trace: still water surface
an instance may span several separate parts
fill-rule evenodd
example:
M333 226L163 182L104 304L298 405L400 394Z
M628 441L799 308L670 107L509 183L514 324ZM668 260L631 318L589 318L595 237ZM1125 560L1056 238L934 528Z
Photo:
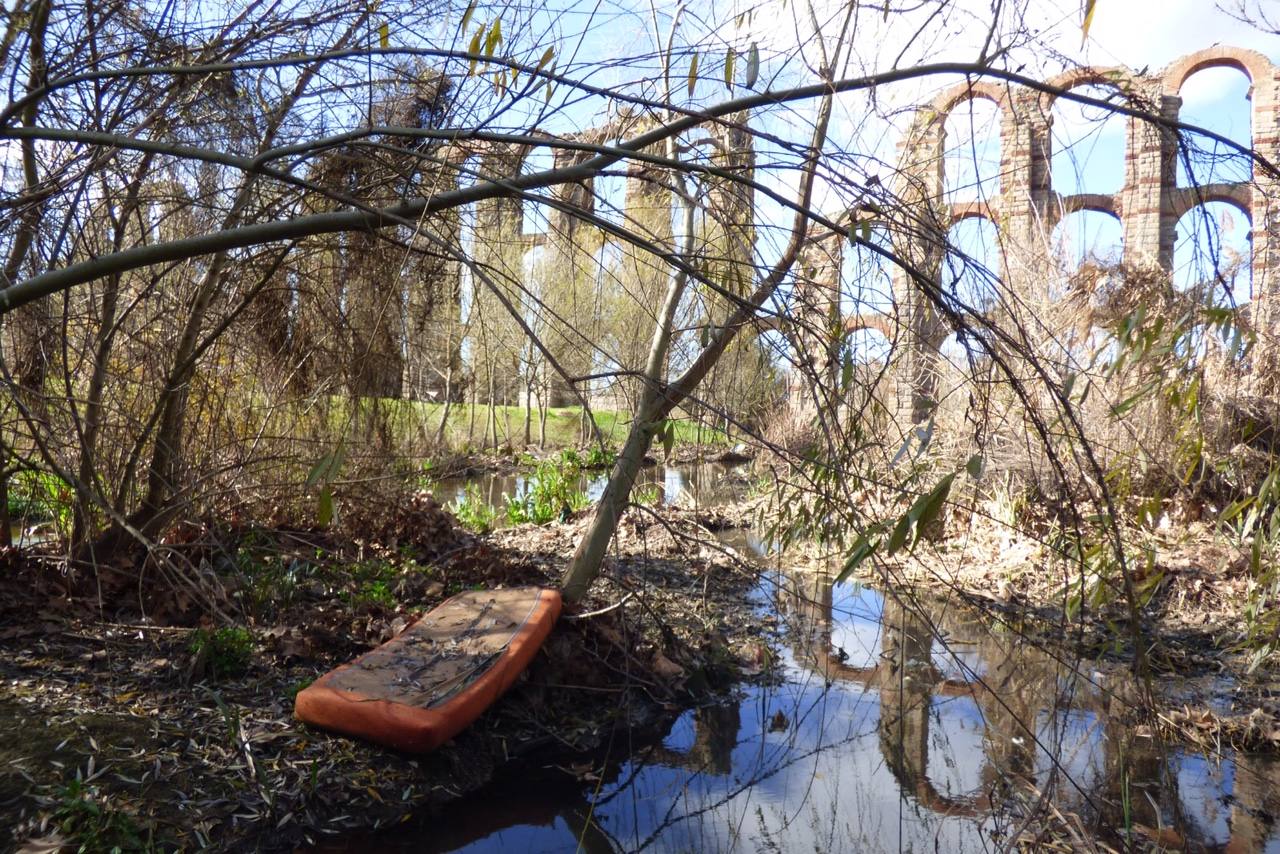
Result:
M375 838L379 850L560 852L667 851L996 851L1021 832L1023 819L1043 795L1086 835L1096 835L1118 849L1159 843L1180 851L1280 851L1280 760L1228 754L1215 758L1158 745L1122 718L1132 686L1124 673L1102 673L1052 650L1040 650L986 616L942 603L905 601L856 584L833 585L823 574L790 572L777 556L766 558L776 564L752 597L760 616L781 618L781 680L772 686L743 685L723 703L683 713L658 745L615 742L601 779L579 780L559 769L510 775L424 823ZM648 477L664 486L666 500L710 502L742 487L724 466L653 469ZM729 544L762 554L760 543L747 532L729 532ZM489 484L477 484L491 495L520 488L517 482ZM1071 830L1061 825L1056 834L1069 846Z

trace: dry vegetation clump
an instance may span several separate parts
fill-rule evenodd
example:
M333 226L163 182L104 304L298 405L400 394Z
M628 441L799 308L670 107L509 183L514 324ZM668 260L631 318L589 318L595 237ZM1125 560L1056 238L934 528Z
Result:
M1133 514L1174 501L1185 503L1189 521L1251 493L1270 471L1280 417L1280 408L1264 397L1250 394L1250 307L1215 306L1198 292L1175 289L1167 272L1135 265L1087 263L1066 281L1063 293L1042 316L1053 320L1022 324L1029 352L1011 362L1025 397L974 347L967 354L938 360L940 400L935 416L933 457L943 465L962 463L972 453L982 453L985 471L996 474L1000 490L1025 493L1027 499L1086 502L1096 495L1100 473L1120 509ZM1063 400L1070 401L1070 416L1063 414ZM1063 462L1061 469L1052 464L1051 453ZM1046 448L1041 431L1051 439Z
M823 438L818 423L817 414L810 402L788 399L776 406L765 419L760 434L759 441L780 462L791 460L810 458L823 447Z

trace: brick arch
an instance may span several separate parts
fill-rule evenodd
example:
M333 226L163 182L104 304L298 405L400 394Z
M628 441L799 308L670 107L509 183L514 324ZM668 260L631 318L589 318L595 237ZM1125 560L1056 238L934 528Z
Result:
M1012 122L1007 88L990 82L980 81L959 83L949 88L933 99L929 106L931 142L938 160L938 178L940 189L945 191L947 184L944 156L947 136L946 125L955 109L963 103L975 101L986 101L995 105L998 116L997 125L1001 158L1002 162L1011 143L1007 131Z
M878 332L886 339L887 343L892 344L896 334L894 318L878 313L861 313L853 315L848 315L841 319L843 332L847 335L860 331L871 331Z
M950 215L948 225L948 229L965 220L972 219L984 219L990 222L996 229L998 234L1000 230L997 211L986 201L956 202L950 206Z
M1045 83L1056 90L1064 92L1087 86L1095 86L1114 89L1122 93L1133 93L1141 90L1138 79L1132 70L1122 66L1101 67L1085 66L1067 70L1047 79ZM1041 95L1041 105L1046 115L1050 112L1055 102L1060 96L1058 91L1046 92Z
M1123 218L1119 209L1115 194L1099 193L1081 193L1060 196L1055 218L1059 221L1074 213L1088 211L1104 213L1110 215L1123 225Z
M1253 192L1250 184L1240 183L1215 183L1194 187L1178 188L1171 193L1171 215L1176 224L1184 215L1202 205L1214 202L1224 203L1236 209L1246 217L1252 226L1255 218L1253 212Z
M1177 96L1186 80L1199 71L1219 67L1233 68L1244 73L1254 85L1267 78L1275 67L1265 55L1253 50L1229 46L1215 46L1186 55L1167 66L1161 75L1164 95Z
M960 104L972 100L986 100L994 103L1004 117L1008 111L1007 90L1001 86L990 82L980 81L956 84L935 97L929 105L939 126L944 124L952 111Z

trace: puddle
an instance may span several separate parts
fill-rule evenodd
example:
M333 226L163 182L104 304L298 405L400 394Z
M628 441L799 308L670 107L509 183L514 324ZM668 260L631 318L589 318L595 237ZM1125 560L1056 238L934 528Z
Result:
M324 850L586 852L641 851L991 851L1015 838L1041 797L1079 822L1077 830L1122 850L1130 843L1186 850L1280 852L1280 759L1227 754L1217 760L1180 749L1162 748L1127 724L1123 715L1134 687L1127 673L1103 673L1033 645L988 617L940 603L900 603L870 588L805 573L773 572L754 595L762 615L777 614L782 625L779 685L741 687L731 701L682 714L658 745L632 745L620 734L599 779L580 780L561 769L523 770L447 807L443 815L371 837L336 841ZM649 473L675 491L714 499L726 474L702 467L670 467ZM746 532L729 532L734 548L760 550L760 542ZM1052 837L1071 848L1070 831L1059 825Z

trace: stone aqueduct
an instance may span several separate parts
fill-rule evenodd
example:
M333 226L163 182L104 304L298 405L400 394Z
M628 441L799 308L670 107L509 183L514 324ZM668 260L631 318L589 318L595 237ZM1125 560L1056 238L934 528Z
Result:
M1157 271L1172 285L1176 225L1184 214L1207 202L1226 202L1241 211L1250 221L1252 300L1247 317L1258 338L1254 369L1265 388L1274 374L1277 291L1280 287L1280 176L1255 167L1252 181L1178 186L1179 139L1174 129L1136 117L1126 118L1124 182L1118 192L1064 195L1054 190L1051 172L1053 106L1057 93L1091 85L1115 91L1147 113L1177 123L1182 100L1178 93L1191 75L1216 66L1237 69L1250 80L1252 149L1270 164L1280 164L1280 70L1265 56L1254 51L1218 46L1186 55L1155 74L1137 73L1122 67L1073 69L1046 81L1044 90L979 82L956 84L916 111L911 127L900 144L895 196L908 202L908 215L885 218L895 252L938 281L941 277L946 233L960 221L978 216L996 225L1004 286L1015 294L1045 292L1047 236L1063 218L1078 211L1099 211L1116 218L1121 226L1125 266ZM898 423L919 423L927 417L937 397L937 359L950 327L931 310L906 272L893 271L893 315L839 316L840 275L847 236L824 229L814 234L801 265L799 305L825 318L825 325L805 324L811 328L878 329L894 342ZM947 119L958 107L973 98L992 102L1000 114L999 190L983 201L947 202L944 169ZM812 338L807 349L814 370L833 369L833 354ZM849 224L863 212L850 212L843 221Z
M1178 136L1173 129L1135 117L1126 118L1124 184L1117 193L1060 195L1052 184L1052 108L1057 93L1088 85L1117 91L1124 102L1172 123L1179 120L1181 86L1193 73L1224 66L1242 72L1250 81L1252 148L1266 162L1280 165L1280 68L1259 52L1218 45L1183 57L1156 73L1139 73L1123 67L1073 69L1046 81L1044 90L980 81L957 84L918 109L899 147L900 164L891 188L901 214L884 219L895 252L929 275L940 275L947 230L962 220L982 216L998 228L1004 285L1016 292L1043 286L1046 234L1069 213L1099 210L1120 220L1125 264L1172 272L1176 225L1183 214L1207 202L1226 202L1243 212L1251 225L1253 294L1249 322L1259 336L1254 371L1276 363L1273 335L1280 277L1280 177L1255 165L1252 181L1179 187L1177 178ZM818 372L835 370L831 328L880 330L893 340L898 420L918 422L926 417L936 395L936 358L950 328L935 314L903 271L893 273L893 315L840 316L841 271L849 232L813 228L800 260L792 306L785 317L760 322L760 328L788 332L793 348ZM522 256L534 245L572 255L581 214L596 214L597 195L590 184L564 184L552 190L553 206L545 233L526 231L524 200L513 196L485 202L476 213L476 261L512 282L524 278ZM944 169L947 118L971 98L992 101L1000 115L999 189L992 198L975 202L947 203ZM660 170L631 160L626 177L623 217L630 226L640 224L658 244L669 240L671 197ZM743 172L755 167L750 134L744 131L745 116L736 121L706 126L716 164ZM483 152L479 172L487 177L518 175L532 146L488 145ZM597 144L637 129L637 120L625 117L574 136L571 141ZM593 152L554 147L555 166L580 162ZM731 203L746 223L754 221L752 196L741 192ZM407 381L406 394L438 395L434 382ZM868 213L847 211L839 221L846 228ZM568 403L573 395L563 386L552 402ZM565 366L574 367L571 355L561 354ZM490 386L494 396L512 394Z

